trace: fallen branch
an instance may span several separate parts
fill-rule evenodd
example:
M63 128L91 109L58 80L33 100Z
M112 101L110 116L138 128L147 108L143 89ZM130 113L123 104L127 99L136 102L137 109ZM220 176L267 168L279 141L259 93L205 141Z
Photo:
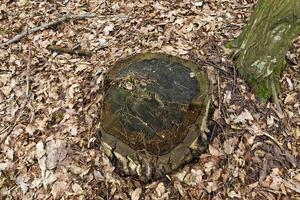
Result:
M52 51L60 53L64 53L73 54L81 56L87 56L89 57L93 55L93 52L81 49L74 49L66 48L55 45L51 45L47 47L47 49Z
M96 14L94 13L83 13L85 14L77 15L66 15L52 22L43 24L39 26L35 27L31 29L26 30L23 32L17 35L11 39L6 42L0 44L0 48L11 44L19 41L26 36L32 33L49 28L49 27L57 25L67 21L74 20L79 20L88 18L92 18L96 17Z

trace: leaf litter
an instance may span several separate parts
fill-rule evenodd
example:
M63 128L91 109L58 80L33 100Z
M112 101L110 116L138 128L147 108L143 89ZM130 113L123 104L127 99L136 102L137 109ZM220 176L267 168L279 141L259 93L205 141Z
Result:
M195 1L191 0L178 2L144 0L132 2L114 1L34 1L30 0L12 1L5 1L0 6L0 43L4 42L25 30L52 21L65 14L80 14L88 12L107 17L98 17L77 21L70 21L29 35L18 42L0 49L0 135L4 134L14 125L7 137L1 144L0 165L0 189L1 199L177 199L300 199L300 193L300 101L300 37L296 40L287 55L289 63L281 81L281 91L280 102L284 111L284 116L278 114L273 103L260 103L244 81L235 75L232 62L227 57L231 50L226 48L226 43L239 35L251 13L256 0L211 0ZM214 112L213 119L209 124L210 130L206 137L210 142L208 150L192 163L185 166L160 180L145 184L132 177L122 177L117 173L115 168L95 141L95 134L102 100L105 74L109 67L118 60L134 54L148 51L160 51L192 60L207 59L207 66L215 91L213 95ZM74 48L87 49L95 53L92 57L80 57L76 55L61 54L48 51L46 46L54 44ZM29 80L30 92L26 97L28 55L31 50L31 62ZM26 100L26 106L21 108ZM19 120L14 124L19 114Z

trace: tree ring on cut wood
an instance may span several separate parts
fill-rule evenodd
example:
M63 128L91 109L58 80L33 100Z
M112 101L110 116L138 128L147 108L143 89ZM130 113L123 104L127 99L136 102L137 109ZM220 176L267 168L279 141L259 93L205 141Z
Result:
M176 169L191 160L195 154L195 149L199 149L202 144L197 140L205 127L210 101L209 83L207 73L196 64L190 61L173 56L161 53L145 53L135 55L120 61L110 68L107 77L107 87L104 98L103 107L101 113L101 123L99 131L101 138L101 144L106 155L115 162L117 168L127 175L137 175L142 181L147 181L158 178Z

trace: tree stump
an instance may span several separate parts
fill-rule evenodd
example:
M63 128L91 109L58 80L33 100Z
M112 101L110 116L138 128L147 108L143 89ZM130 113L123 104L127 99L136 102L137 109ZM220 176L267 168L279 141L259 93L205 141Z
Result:
M202 70L197 64L177 57L159 53L146 53L136 55L121 61L114 65L110 70L107 77L108 88L106 89L101 116L101 126L100 130L102 146L106 154L124 174L138 176L141 180L146 181L158 178L176 169L183 164L191 160L199 147L204 146L198 139L205 126L210 102L209 82L206 72Z

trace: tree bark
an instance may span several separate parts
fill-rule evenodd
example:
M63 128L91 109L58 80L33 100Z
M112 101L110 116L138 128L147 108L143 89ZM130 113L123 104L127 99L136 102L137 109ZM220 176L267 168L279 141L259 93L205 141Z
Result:
M235 64L240 74L251 86L261 100L266 100L270 98L272 94L272 85L275 87L277 95L279 91L279 82L281 75L286 63L285 60L285 56L293 41L300 33L300 0L259 0L254 12L249 21L248 24L234 43L234 46L238 48L234 56Z

